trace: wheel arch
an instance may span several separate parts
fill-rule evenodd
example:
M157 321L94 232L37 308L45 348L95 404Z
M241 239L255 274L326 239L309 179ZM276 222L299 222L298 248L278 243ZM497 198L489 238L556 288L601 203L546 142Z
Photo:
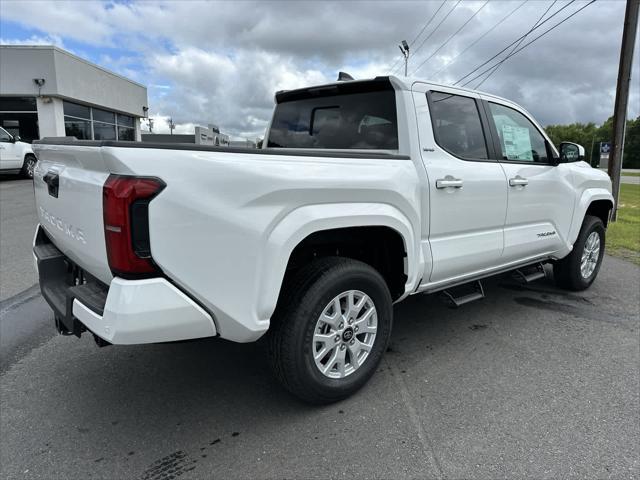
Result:
M394 206L384 204L358 203L356 204L334 204L312 205L299 208L291 212L277 223L266 237L264 254L260 256L261 260L257 311L259 318L270 318L276 306L288 268L295 262L306 256L297 257L298 253L310 243L331 244L326 242L329 238L344 239L346 235L355 233L355 229L368 229L367 232L375 232L385 238L391 239L395 238L402 242L403 251L403 273L405 280L401 291L394 299L404 298L417 285L424 260L421 258L417 234L409 218ZM343 255L349 258L364 259L348 255ZM381 272L384 278L386 273L388 278L389 272ZM393 257L397 260L397 254Z
M601 188L592 188L584 191L576 206L576 211L575 211L568 239L571 245L575 243L584 219L586 215L592 215L601 218L606 228L608 224L611 210L613 209L614 201L612 194L607 189Z

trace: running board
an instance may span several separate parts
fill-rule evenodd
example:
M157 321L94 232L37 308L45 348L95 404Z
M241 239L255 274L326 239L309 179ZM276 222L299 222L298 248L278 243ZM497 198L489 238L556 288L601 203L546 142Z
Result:
M483 288L481 283L479 280L465 284L441 291L442 297L451 308L457 308L472 301L479 300L485 297Z
M532 282L547 277L542 263L537 263L539 264L532 265L518 269L513 272L514 277L523 284L527 284Z

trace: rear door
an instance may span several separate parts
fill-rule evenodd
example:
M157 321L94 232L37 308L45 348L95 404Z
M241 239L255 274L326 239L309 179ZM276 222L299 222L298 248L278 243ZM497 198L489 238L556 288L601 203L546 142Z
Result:
M572 180L570 164L557 164L552 160L556 153L539 126L522 110L515 105L499 102L489 98L483 102L493 133L496 155L505 171L508 194L508 205L505 227L504 261L508 262L524 260L531 257L550 254L562 248L567 239L574 209L575 195Z
M487 142L486 119L478 96L441 87L431 91L427 85L417 84L414 88L414 100L418 117L422 159L427 172L429 187L429 240L433 262L431 277L425 277L424 282L434 283L450 281L494 267L500 263L503 249L503 228L507 205L507 192L504 172L500 164L493 159L492 142Z

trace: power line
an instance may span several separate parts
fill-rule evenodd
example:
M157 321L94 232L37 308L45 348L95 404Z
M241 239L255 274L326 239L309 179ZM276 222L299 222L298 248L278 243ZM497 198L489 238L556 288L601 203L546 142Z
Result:
M532 32L535 28L542 20L550 10L557 2L557 0L554 0L552 3L544 12L538 19L531 28L525 35L513 48L509 53L507 57L515 51L525 40L527 35ZM489 72L487 76L477 84L474 88L477 89L487 80L499 69L502 64L498 63L493 70Z
M526 36L532 32L527 32L527 33L519 37L489 59L476 67L470 72L465 75L455 82L453 85L456 85L493 60L519 41ZM532 31L537 29L557 15L563 10L569 6L577 0L571 0L568 4L558 10L532 30Z
M434 13L429 20L423 27L413 40L411 41L410 46L413 46L418 38L420 37L427 27L428 27L435 17L445 4L447 0L443 0L439 7L438 8Z
M411 47L424 31L431 23L442 7L443 7L447 0L443 0L439 7L425 24L415 38L409 44ZM388 73L390 73L394 70L397 65L404 57L399 57L389 70Z
M463 50L455 56L446 64L433 74L434 77L440 73L454 63L457 59L480 41L510 17L518 10L527 3L528 0L524 0L524 1L494 25L488 30L475 40Z
M412 76L419 71L422 66L434 56L439 51L445 46L475 17L489 2L489 0L486 0L484 4L467 20L450 36L435 50L413 71Z
M418 47L413 50L413 52L414 56L426 42L438 29L456 8L458 5L463 0L458 0L451 9L442 19L435 27L431 32L431 33L424 38Z
M502 64L512 57L526 48L530 45L574 16L589 6L597 0L591 0L591 1L544 32L508 56L501 60L498 64ZM472 82L486 73L497 65L493 65L470 80L469 80L461 86L465 86Z

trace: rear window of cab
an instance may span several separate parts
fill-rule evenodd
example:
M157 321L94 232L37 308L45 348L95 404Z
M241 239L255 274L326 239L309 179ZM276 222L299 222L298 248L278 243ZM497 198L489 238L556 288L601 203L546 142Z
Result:
M278 100L269 134L268 147L279 148L317 149L398 150L398 133L395 92L388 82L378 82L349 84L345 84L291 92L284 92Z

